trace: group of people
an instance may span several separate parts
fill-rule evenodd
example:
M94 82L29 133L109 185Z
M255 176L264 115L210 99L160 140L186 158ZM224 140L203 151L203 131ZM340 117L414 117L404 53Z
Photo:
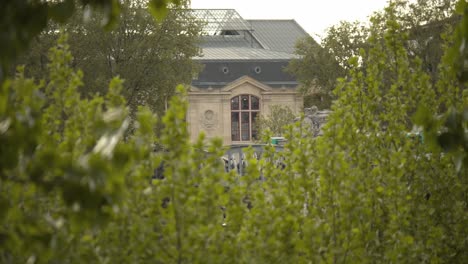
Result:
M245 156L245 154L242 154L240 162L238 162L236 158L231 155L230 158L224 157L222 157L222 159L224 163L225 172L228 172L233 170L237 170L237 173L241 175L243 175L245 172L247 166L247 162Z

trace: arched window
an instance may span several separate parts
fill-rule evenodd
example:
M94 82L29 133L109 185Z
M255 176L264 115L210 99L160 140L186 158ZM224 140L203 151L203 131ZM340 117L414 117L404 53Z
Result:
M258 134L256 123L257 118L259 118L260 103L258 97L251 95L242 95L231 98L231 141L246 141L257 140Z

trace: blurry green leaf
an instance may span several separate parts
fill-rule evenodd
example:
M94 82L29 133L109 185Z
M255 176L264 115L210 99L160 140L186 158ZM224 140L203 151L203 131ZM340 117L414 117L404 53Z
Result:
M12 120L0 138L0 214L7 207L6 217L0 217L0 262L25 263L28 257L42 263L230 263L234 262L253 263L406 263L433 262L463 263L467 246L466 195L467 185L464 177L455 177L460 159L456 161L415 141L404 140L404 133L414 125L409 120L418 101L428 102L427 108L418 111L413 119L435 134L442 127L435 113L435 95L425 73L411 67L398 26L393 22L383 24L390 27L372 34L385 33L386 41L374 40L369 51L372 55L358 62L341 84L341 89L323 136L319 138L304 136L298 124L284 129L289 141L280 154L271 146L265 147L260 161L249 158L248 174L225 173L222 162L221 140L208 142L203 136L195 145L191 142L185 117L187 113L187 94L182 86L177 88L178 94L169 101L160 136L154 133L155 117L147 107L138 109L134 116L140 124L124 138L119 131L128 114L125 110L127 103L120 94L121 82L116 79L110 84L109 93L88 100L79 94L82 75L71 69L72 58L64 38L52 53L44 103L34 95L41 87L19 74L0 95L5 105L0 108L1 120ZM451 141L460 130L460 108L455 114L447 117L445 127ZM155 169L162 163L164 179L151 180ZM392 20L395 10L391 8L374 20ZM449 102L460 103L452 98L441 97L440 102L450 107ZM280 156L286 167L274 166ZM382 80L390 82L391 89L384 89Z
M405 236L404 239L405 243L410 244L408 245L412 245L414 242L414 238L411 236Z
M414 114L413 119L414 123L419 125L423 125L425 127L429 127L431 126L433 121L432 114L427 107L423 105L419 105L416 113Z
M454 134L446 132L447 133L442 133L442 134L438 136L438 141L440 146L446 151L452 151L456 149L459 143L457 138L456 138Z
M120 2L117 0L111 0L111 2L107 3L103 8L105 12L105 16L101 22L105 30L110 30L114 28L117 24L119 20L120 10Z
M0 195L0 221L7 215L9 208L9 202L4 197Z
M71 17L75 10L74 0L65 0L65 1L57 3L51 3L51 4L48 11L49 13L49 17L56 21L60 23L64 23L68 20L67 19Z
M168 6L167 8L168 0L150 0L148 7L151 13L155 19L160 20L164 19L168 12Z

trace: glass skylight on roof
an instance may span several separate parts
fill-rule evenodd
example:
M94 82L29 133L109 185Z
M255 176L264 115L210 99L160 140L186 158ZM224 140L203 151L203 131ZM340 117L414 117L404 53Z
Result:
M251 25L245 20L233 9L192 9L191 11L193 16L198 19L205 22L203 29L203 35L207 35L211 36L218 35L239 35L239 31L252 31Z

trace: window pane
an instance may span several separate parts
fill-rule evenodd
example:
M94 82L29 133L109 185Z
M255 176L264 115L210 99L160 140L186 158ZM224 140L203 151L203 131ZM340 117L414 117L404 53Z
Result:
M251 109L254 110L259 110L259 99L257 97L253 96L251 96Z
M241 109L244 110L248 110L249 108L249 96L247 95L242 95L241 98Z
M250 123L249 116L250 118L250 113L246 112L242 112L241 115L241 129L242 141L246 141L250 140Z
M239 98L238 96L233 98L231 100L231 110L239 110Z
M251 113L252 119L252 139L254 140L258 140L258 128L257 124L258 112L253 112Z
M231 115L231 140L234 141L240 141L239 121L239 113L237 112L232 112Z

